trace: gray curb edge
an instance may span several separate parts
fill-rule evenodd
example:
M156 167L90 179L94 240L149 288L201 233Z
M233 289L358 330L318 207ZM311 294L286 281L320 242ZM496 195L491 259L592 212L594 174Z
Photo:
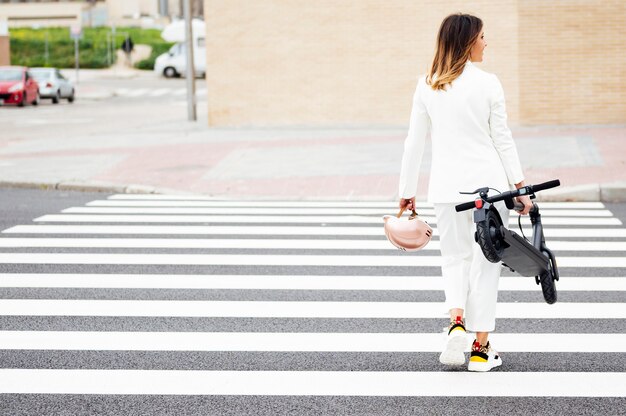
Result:
M91 192L137 194L161 194L184 195L199 195L195 193L174 189L169 189L137 184L122 185L103 182L60 182L56 183L36 182L26 182L0 181L0 188L16 188L50 190L61 190L83 192ZM626 182L615 182L617 183L582 185L548 190L537 195L537 201L564 202L581 202L585 201L596 202L626 202ZM388 196L375 197L367 196L362 200L387 200ZM206 195L214 198L233 199L232 195ZM274 197L262 196L253 198L247 197L242 199L278 199ZM426 200L425 195L417 195L418 200ZM338 199L330 197L328 198L314 198L318 200L325 199ZM307 198L298 198L302 200Z

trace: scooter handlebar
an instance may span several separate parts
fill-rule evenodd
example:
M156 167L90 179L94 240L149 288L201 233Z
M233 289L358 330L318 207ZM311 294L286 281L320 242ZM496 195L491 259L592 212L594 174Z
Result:
M485 199L485 201L491 203L517 197L521 195L531 195L542 190L554 188L560 185L560 180L558 179L535 185L528 185L513 191L508 191ZM474 208L476 205L476 201L472 201L464 203L455 206L456 213Z
M469 202L463 203L455 206L456 213L457 212L459 212L467 210L475 207L475 201L471 201Z
M557 180L552 180L547 182L535 185L531 185L532 191L533 193L536 192L544 190L553 188L559 186L560 186L560 180L556 179Z

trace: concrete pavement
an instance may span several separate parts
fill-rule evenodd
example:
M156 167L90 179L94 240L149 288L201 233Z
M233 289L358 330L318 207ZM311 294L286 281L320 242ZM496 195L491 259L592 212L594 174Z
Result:
M352 126L325 128L252 128L232 129L207 127L207 101L201 101L198 108L199 122L187 122L184 103L153 100L132 105L113 95L112 89L96 81L108 77L155 79L151 73L128 71L122 75L104 72L81 74L82 95L74 106L48 107L38 129L25 118L29 131L24 130L24 123L13 116L22 117L22 113L13 109L0 109L0 123L8 127L0 138L0 185L116 192L158 192L202 194L222 198L267 199L395 199L402 148L406 127ZM590 126L513 127L513 131L529 184L560 178L561 188L541 194L544 199L557 200L626 201L626 125ZM427 188L430 151L428 147L423 165L418 196L424 198ZM66 118L80 123L81 117L97 117L95 122L44 129L47 124ZM132 125L124 126L116 121L133 111L138 112ZM41 106L31 109L30 116L41 114Z

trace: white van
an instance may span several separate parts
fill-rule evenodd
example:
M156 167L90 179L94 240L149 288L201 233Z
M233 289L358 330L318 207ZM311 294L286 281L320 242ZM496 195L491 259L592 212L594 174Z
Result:
M186 72L186 46L184 42L179 42L172 46L168 52L157 57L155 61L154 70L157 74L162 75L168 78L184 76ZM204 77L206 70L206 51L205 38L199 36L195 41L194 49L193 53L194 57L194 64L196 77Z

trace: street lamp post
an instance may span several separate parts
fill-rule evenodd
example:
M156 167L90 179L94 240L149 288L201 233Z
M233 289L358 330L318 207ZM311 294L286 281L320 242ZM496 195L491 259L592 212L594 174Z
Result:
M187 99L188 121L197 121L196 110L195 79L195 71L193 51L194 45L194 40L192 28L191 9L191 0L183 0L183 10L185 22L186 54L186 71Z

